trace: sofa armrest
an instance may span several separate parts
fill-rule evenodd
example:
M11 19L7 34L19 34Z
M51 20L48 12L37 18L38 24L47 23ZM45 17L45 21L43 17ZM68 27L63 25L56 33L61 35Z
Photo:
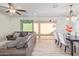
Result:
M9 35L5 37L10 38L14 36L12 35Z
M17 38L12 36L14 35L9 35L5 37L8 39L6 40L15 40Z

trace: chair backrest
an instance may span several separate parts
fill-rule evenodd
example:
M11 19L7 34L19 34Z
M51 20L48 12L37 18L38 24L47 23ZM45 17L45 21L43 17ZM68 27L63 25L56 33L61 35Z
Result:
M77 32L75 33L78 38L79 36L79 32Z
M59 41L58 32L55 32L53 33L56 40Z
M71 32L70 34L74 36L78 33L76 32Z
M63 43L61 44L66 45L66 39L65 39L63 34L62 33L58 33L60 41L60 43Z
M72 32L70 33L72 37L73 36L75 39L78 35L79 38L79 34L76 32Z

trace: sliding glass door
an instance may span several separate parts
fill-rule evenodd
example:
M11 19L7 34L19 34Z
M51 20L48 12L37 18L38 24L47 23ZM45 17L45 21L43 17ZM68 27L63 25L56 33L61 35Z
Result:
M40 38L41 37L47 37L51 36L51 33L57 28L54 28L54 23L50 22L45 22L47 21L43 22L39 21L38 22L34 22L34 32L36 32L38 37Z
M40 23L40 34L45 35L50 35L51 33L52 31L53 33L53 23L48 22L46 23Z
M39 32L39 24L38 23L34 23L34 32L38 33L37 34L38 36Z

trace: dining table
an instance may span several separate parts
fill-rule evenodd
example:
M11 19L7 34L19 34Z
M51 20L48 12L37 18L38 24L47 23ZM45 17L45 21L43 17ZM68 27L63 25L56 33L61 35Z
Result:
M70 41L71 52L71 56L75 56L74 55L73 49L74 50L73 48L74 42L79 43L79 37L75 36L71 36L73 35L66 37L66 40Z

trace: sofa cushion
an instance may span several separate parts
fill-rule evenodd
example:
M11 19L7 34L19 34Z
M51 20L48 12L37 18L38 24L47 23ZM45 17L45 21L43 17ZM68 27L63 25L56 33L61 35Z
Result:
M23 32L24 37L25 36L28 35L28 32Z
M25 33L27 32L23 33L25 32L21 32L22 35L26 35L27 36L19 37L18 35L20 34L18 33L14 36L17 36L16 38L17 39L11 42L7 43L7 46L8 48L12 48L16 47L17 48L21 48L26 47L27 48L28 46L27 42L30 40L33 35L32 34L31 32L28 36L27 33L29 32Z
M7 48L15 48L16 46L17 41L12 41L8 43L6 43Z
M27 33L29 32L20 32L19 37L23 37L29 34Z
M19 32L15 32L13 35L13 37L17 37L21 34Z
M28 47L27 42L28 35L27 38L23 37L19 37L15 40L19 40L16 45L16 48L19 48Z
M6 43L7 48L12 48L16 47L17 44L20 40L19 41L18 37L16 37L16 40Z
M8 39L6 40L15 40L17 38L12 36L14 35L9 35L5 37Z

